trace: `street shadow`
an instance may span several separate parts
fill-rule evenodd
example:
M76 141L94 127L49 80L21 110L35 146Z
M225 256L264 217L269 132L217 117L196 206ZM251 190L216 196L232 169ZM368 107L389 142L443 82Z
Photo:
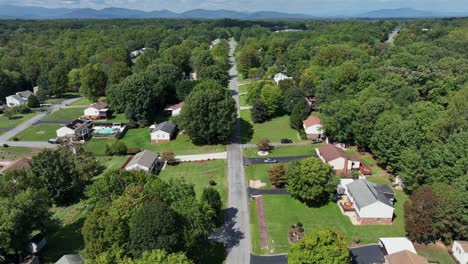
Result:
M241 134L241 142L239 143L244 143L244 144L249 142L252 140L254 132L253 125L249 122L241 118L239 120L240 124Z
M236 90L230 89L230 95L233 96L238 95L238 92Z
M232 248L236 247L240 244L240 240L244 238L245 237L244 233L235 227L235 225L237 222L238 209L236 208L232 208L232 207L224 210L225 219L225 223L222 227L225 240L224 239L225 242L226 252L230 252Z

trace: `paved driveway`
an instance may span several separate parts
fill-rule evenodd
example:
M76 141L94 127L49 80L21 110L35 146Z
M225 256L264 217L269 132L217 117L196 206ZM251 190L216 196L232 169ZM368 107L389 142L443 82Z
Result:
M251 264L287 264L287 255L266 256L259 256L251 254Z
M175 157L176 159L177 160L181 162L198 161L212 160L227 159L227 152L221 152L217 153L200 154L196 155L179 155Z
M299 160L311 157L319 157L316 155L306 155L302 156L295 156L279 157L275 157L255 158L244 158L244 163L245 165L258 164L275 164L273 163L268 163L264 162L266 158L269 158L278 161L275 163L283 163L290 162L295 160Z

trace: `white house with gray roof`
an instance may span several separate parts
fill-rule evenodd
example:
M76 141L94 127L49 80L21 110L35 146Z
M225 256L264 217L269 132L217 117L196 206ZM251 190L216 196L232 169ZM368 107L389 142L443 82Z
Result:
M160 157L159 153L147 150L138 153L129 161L125 167L125 170L129 171L136 170L142 170L148 172L153 172L157 170L159 164L158 164L160 160L159 157Z
M10 107L16 107L24 105L27 103L29 96L33 94L31 91L27 90L19 92L15 93L17 94L11 95L6 97L6 102L9 108Z
M344 185L345 189L344 194L346 194L354 209L355 210L356 218L360 224L391 224L393 218L395 193L387 184L377 184L360 179Z
M84 259L79 255L64 255L54 264L79 264L84 263Z
M176 129L176 125L166 121L165 122L158 124L157 124L150 126L150 129L151 141L153 144L158 143L169 142L172 138L174 134Z

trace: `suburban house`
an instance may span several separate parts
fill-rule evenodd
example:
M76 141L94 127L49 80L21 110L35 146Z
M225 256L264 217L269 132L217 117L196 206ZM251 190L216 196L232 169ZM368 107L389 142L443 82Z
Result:
M377 184L361 179L345 184L340 185L345 188L342 190L338 190L338 193L343 194L343 198L339 203L340 206L343 212L354 212L353 218L357 223L362 225L371 224L392 224L394 209L395 192L386 184Z
M166 121L165 122L158 124L157 124L150 126L150 130L151 140L152 144L157 143L169 142L173 136L175 132L176 128L176 125Z
M28 157L27 157L25 158L20 158L12 162L8 165L4 167L0 170L0 174L3 174L7 172L8 171L16 169L27 169L30 167L30 163L29 162L33 159Z
M104 119L108 119L109 115L108 103L100 101L95 103L94 103L84 110L84 115L89 119L95 120Z
M278 85L280 81L288 79L292 79L292 77L290 77L283 73L278 73L274 75L274 80L277 85Z
M178 116L180 113L182 109L185 104L185 102L180 102L180 103L173 105L168 106L163 110L167 111L169 111L171 112L171 116Z
M125 166L125 170L129 171L136 170L142 170L148 172L152 172L156 171L159 167L160 160L159 157L160 157L159 153L147 150L138 153L134 156L131 159Z
M40 233L34 236L33 236L30 242L29 248L31 253L35 254L39 252L46 246L47 242L45 236L42 234Z
M194 81L198 80L197 79L197 72L190 72L189 76L189 80Z
M322 137L323 133L323 128L321 122L319 118L314 116L309 116L308 118L303 121L303 127L307 136L308 139L316 139Z
M390 255L396 253L406 250L411 252L415 254L417 254L416 250L413 245L411 241L408 238L404 237L389 237L385 238L379 238L379 244L382 248L384 250L384 254L386 255Z
M85 120L79 119L77 119L55 131L58 138L71 137L79 137L84 138L89 134L90 130L90 122Z
M385 264L429 264L428 260L427 259L412 252L408 250L404 250L396 253L390 254L386 256L385 257Z
M356 158L351 156L347 156L344 151L344 150L334 145L329 144L322 147L316 149L317 155L323 162L328 164L333 167L337 174L346 175L344 176L350 175L353 170L360 170L360 160Z
M73 255L64 255L54 264L80 264L84 263L84 259L79 255L75 255L77 254Z
M27 90L19 92L15 93L17 94L11 95L6 97L6 102L9 107L16 107L24 105L27 103L29 96L33 94L31 91Z
M145 52L146 48L143 48L130 52L130 55L131 59L135 59L136 58Z
M452 251L452 253L455 258L459 263L464 264L468 263L468 241L457 241L457 240L453 242Z
M217 38L218 39L216 39L212 41L211 41L210 45L210 49L217 45L221 43L221 40Z

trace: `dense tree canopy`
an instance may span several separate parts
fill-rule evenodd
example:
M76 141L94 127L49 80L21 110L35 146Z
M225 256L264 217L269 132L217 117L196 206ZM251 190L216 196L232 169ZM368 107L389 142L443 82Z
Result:
M227 89L223 87L218 83L212 80L202 81L202 82L195 87L193 91L186 99L186 105L183 109L180 115L180 124L190 137L193 142L197 144L215 144L228 142L237 117L235 102Z

